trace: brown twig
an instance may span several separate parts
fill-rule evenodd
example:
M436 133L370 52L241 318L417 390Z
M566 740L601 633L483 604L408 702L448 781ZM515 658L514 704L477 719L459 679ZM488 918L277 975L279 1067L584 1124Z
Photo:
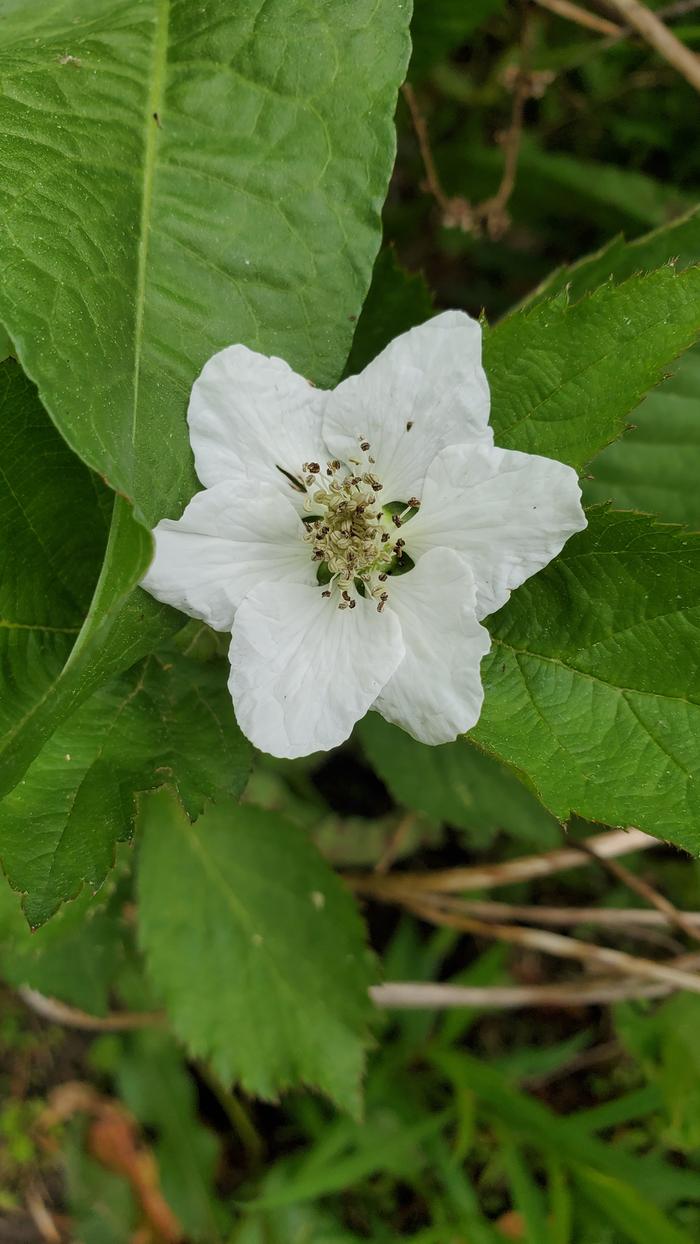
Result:
M53 1215L48 1208L41 1192L37 1185L33 1184L25 1194L25 1202L27 1210L41 1237L48 1244L61 1244L63 1237L57 1225Z
M639 0L609 0L609 4L618 12L627 25L631 27L670 64L683 76L696 91L700 91L700 58L682 43L678 38L664 23L658 14L649 9Z
M546 9L585 28L607 36L621 36L625 33L623 27L597 14L592 13L569 0L534 0L537 4Z
M404 894L414 895L425 893L458 893L464 891L502 886L552 875L564 870L580 867L586 863L586 857L579 846L572 846L498 863L419 873L394 873L387 876L373 874L345 874L345 882L357 892L380 898ZM626 830L616 830L593 836L586 840L588 851L598 858L607 859L660 845L659 840L637 829L630 828Z
M166 1016L161 1012L129 1012L115 1013L105 1016L95 1016L54 999L26 986L22 986L16 991L26 1005L42 1018L61 1025L87 1031L104 1032L112 1032L125 1031L164 1024Z
M606 1005L626 1000L662 998L675 992L675 987L668 982L644 983L637 980L601 977L558 984L522 986L463 986L439 983L409 982L388 982L371 988L370 993L375 1005L383 1009L453 1009L466 1007L482 1009L559 1008L576 1008L594 1005ZM700 954L679 957L673 963L689 968L700 968Z
M449 911L429 901L427 896L421 901L401 900L408 910L425 920L435 924L454 928L477 936L493 938L560 958L566 958L612 970L622 975L666 982L674 987L700 994L700 977L666 963L645 959L611 948L596 945L545 930L478 920L473 917Z
M384 850L374 867L375 874L383 875L387 873L397 856L406 838L416 821L416 815L412 812L407 812L401 817Z
M456 227L465 232L472 232L477 224L471 204L462 196L448 196L442 185L432 153L427 123L419 104L411 83L405 82L400 89L408 106L423 165L425 180L422 187L432 196L442 213L442 222L445 227Z
M460 911L484 920L512 920L568 928L580 924L590 924L620 929L626 933L634 934L636 928L660 928L676 922L678 917L683 918L683 929L697 940L700 936L700 912L678 912L674 907L675 919L666 911L635 908L599 908L561 907L503 903L487 900L482 901L456 899L441 894L439 900L440 906L449 910Z
M695 940L700 940L700 930L693 918L694 913L684 913L678 910L673 903L662 895L649 883L632 872L618 861L612 858L606 859L597 857L600 865L610 874L645 901L665 918L666 922L674 925L687 936ZM590 856L591 852L584 841L580 849Z

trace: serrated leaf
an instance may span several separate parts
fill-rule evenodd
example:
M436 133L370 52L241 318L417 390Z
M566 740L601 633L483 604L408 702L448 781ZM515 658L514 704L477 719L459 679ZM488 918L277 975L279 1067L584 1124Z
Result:
M371 711L357 728L366 756L388 787L394 799L399 803L466 831L471 841L487 841L501 829L518 839L534 843L544 849L560 842L559 824L509 769L478 750L463 737L450 744L432 747L420 743Z
M567 289L570 301L574 302L609 281L617 284L636 274L653 270L671 263L679 272L700 262L700 209L695 208L678 219L629 242L620 234L598 251L569 266L556 269L525 302L531 307Z
M161 792L144 800L138 886L140 938L152 978L162 993L173 1027L195 1057L207 1058L222 1081L240 1080L245 1090L269 1099L299 1081L319 1088L343 1107L357 1113L370 1006L367 991L372 974L362 926L351 897L302 832L273 813L228 803L213 806L191 827L171 794Z
M241 792L249 771L250 747L237 728L222 668L194 662L182 656L163 663L153 656L95 694L51 739L28 770L25 778L0 805L0 851L4 869L14 887L25 892L24 909L33 926L46 921L61 903L74 895L85 881L95 890L101 885L113 862L115 842L131 835L135 813L135 793L172 780L189 815L200 814L206 798Z
M604 447L622 433L628 416L644 395L662 379L665 367L700 335L700 267L693 267L678 275L668 268L630 279L619 286L606 285L587 298L568 307L562 297L508 317L487 334L484 343L485 366L492 392L492 421L498 445L551 457L580 469Z
M673 368L673 374L644 400L631 416L632 427L619 442L607 447L591 464L592 478L583 482L584 498L591 503L612 500L616 506L652 512L667 521L683 523L700 530L700 495L697 466L700 461L700 347L694 347L687 351Z
M700 537L657 523L647 516L598 508L589 512L589 528L569 541L559 558L521 588L490 622L494 649L481 666L487 693L482 716L472 735L477 743L523 772L548 808L563 820L573 813L611 825L632 824L695 852L700 846L700 667L697 658L700 617Z
M26 373L37 383L43 403L73 449L133 504L148 526L181 508L196 488L184 415L191 382L209 355L233 341L284 356L296 370L323 384L337 378L367 284L380 233L379 213L394 156L393 109L408 56L409 5L387 0L313 0L301 10L295 0L278 0L273 15L261 15L259 0L95 0L87 11L82 0L61 0L47 7L10 6L0 27L4 90L0 104L1 157L6 226L0 230L0 261L3 271L0 315Z
M401 267L392 248L387 247L379 254L373 271L371 284L358 321L345 371L345 375L353 375L362 371L389 343L393 338L430 318L435 310L430 292L421 274L410 273Z

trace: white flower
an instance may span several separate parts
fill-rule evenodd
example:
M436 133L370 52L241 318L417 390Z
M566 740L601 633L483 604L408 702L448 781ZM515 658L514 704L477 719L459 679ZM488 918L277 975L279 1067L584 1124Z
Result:
M570 535L586 526L575 471L550 459L494 447L489 423L489 391L482 367L480 326L465 314L451 310L395 339L361 375L345 380L332 392L317 390L283 363L236 344L211 357L193 387L188 416L197 473L205 488L193 498L178 521L165 520L155 529L156 553L143 585L157 598L232 634L230 687L240 727L261 750L292 758L339 745L370 707L427 744L445 743L475 725L482 707L480 661L489 649L489 635L479 620L503 606L513 589L554 558Z

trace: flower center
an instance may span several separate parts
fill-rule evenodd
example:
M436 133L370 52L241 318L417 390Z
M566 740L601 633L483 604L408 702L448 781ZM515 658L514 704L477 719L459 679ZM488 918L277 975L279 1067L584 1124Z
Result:
M309 513L305 520L305 539L311 546L313 560L318 563L318 580L325 588L323 595L330 598L337 588L339 608L355 608L357 595L376 599L378 612L382 612L388 599L387 581L391 574L402 573L413 565L405 550L405 542L398 533L403 523L418 508L419 502L413 497L405 504L396 502L383 506L378 496L384 487L372 470L374 463L368 442L362 438L359 447L362 457L349 459L346 466L336 459L328 462L323 469L316 461L303 464L301 477L306 495L303 508Z

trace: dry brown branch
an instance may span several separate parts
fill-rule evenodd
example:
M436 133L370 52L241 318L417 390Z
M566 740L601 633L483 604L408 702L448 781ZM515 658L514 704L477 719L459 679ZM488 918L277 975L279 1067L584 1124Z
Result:
M457 893L470 890L496 887L552 875L564 870L580 867L587 862L587 855L577 846L572 846L500 863L418 873L394 873L388 876L378 876L374 874L345 874L346 883L357 892L380 898L409 894L438 893ZM595 835L585 841L589 852L601 859L607 859L660 845L659 840L639 830L638 829L617 830Z
M618 12L627 25L631 27L693 86L696 91L700 91L700 58L682 43L678 38L664 23L658 14L649 9L639 0L609 0L609 4Z
M634 934L637 928L655 928L666 927L675 920L663 911L638 908L600 908L562 907L501 903L493 901L464 900L441 895L438 904L447 910L460 911L484 920L510 920L568 928L578 924L591 924L618 929L626 933ZM681 916L688 932L697 939L700 935L700 912L676 912L676 916Z
M525 104L532 92L532 80L529 71L529 62L534 28L527 8L524 12L520 51L520 61L512 82L513 98L510 124L500 140L504 154L504 165L501 181L495 195L487 200L476 209L491 239L496 240L503 236L510 224L507 206L515 186L523 129Z
M26 1207L42 1239L48 1244L61 1244L63 1237L57 1225L53 1215L48 1208L40 1190L36 1185L32 1185L28 1190L25 1196Z
M129 1012L115 1013L102 1017L89 1014L23 985L17 990L18 994L24 1003L42 1018L61 1025L87 1031L104 1032L124 1031L162 1024L166 1021L164 1014L160 1012L133 1013Z
M419 104L414 89L410 83L406 82L400 88L408 106L423 165L425 178L423 187L434 199L442 212L442 222L445 227L456 227L465 232L472 232L476 225L476 219L470 203L461 196L448 196L442 185L432 153L427 123Z
M419 902L405 898L401 900L408 910L425 920L435 924L447 926L477 936L493 938L560 958L565 958L602 968L607 968L622 975L666 982L673 987L700 994L700 976L678 968L672 964L645 959L608 947L603 947L541 929L536 929L479 920L473 917L449 911L430 902L427 895Z
M375 866L374 873L382 875L387 873L399 853L404 842L416 821L416 815L412 812L407 812L401 817L392 834L387 845Z
M537 4L546 9L585 28L607 36L623 36L625 32L622 27L597 14L592 13L569 0L534 0Z
M700 931L692 918L693 913L684 913L678 910L673 903L662 895L649 883L632 872L618 861L611 858L607 859L599 858L600 865L625 886L644 900L665 917L667 923L674 925L687 936L695 940L700 940ZM587 854L591 854L584 841L582 848Z
M388 982L371 988L370 993L374 1004L383 1009L452 1009L466 1007L482 1009L563 1008L613 1004L624 1000L662 998L675 992L675 987L668 982L644 983L638 980L601 977L565 983L524 986L462 986L438 983L410 982ZM700 968L700 954L682 956L673 961L677 967Z

